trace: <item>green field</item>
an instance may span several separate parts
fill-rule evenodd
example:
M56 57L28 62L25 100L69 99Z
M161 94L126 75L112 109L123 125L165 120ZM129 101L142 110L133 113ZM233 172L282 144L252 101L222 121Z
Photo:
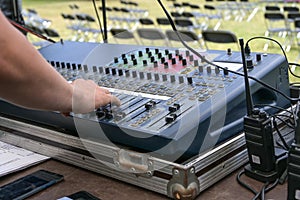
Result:
M67 24L62 18L61 13L65 13L74 14L74 12L86 13L94 17L96 16L92 1L83 1L54 0L50 1L40 0L23 0L23 9L31 8L36 10L40 17L51 20L51 27L57 30L63 39L71 39L74 33L66 28ZM258 11L252 20L248 22L244 20L240 22L233 20L233 16L230 20L223 20L220 29L225 30L229 30L235 33L238 38L243 38L247 40L252 37L257 36L264 36L266 28L264 17L263 15L264 11L264 6L267 4L261 3L257 3ZM148 17L154 19L157 17L166 17L156 1L144 0L134 0L139 4L139 8L146 9L149 11ZM289 52L287 52L289 62L295 62L298 56L300 47L294 44ZM256 40L250 43L252 51L263 52L263 47L265 43L265 40ZM107 0L107 7L124 7L119 0ZM207 12L203 9L203 5L208 3L203 0L192 0L188 3L196 4L200 6L200 12ZM269 46L267 53L281 53L279 47L275 44ZM227 49L228 45L208 45L212 49ZM170 11L171 2L164 0L163 2ZM69 5L72 5L75 4L79 6L78 10L70 9ZM285 41L281 38L277 37L273 39L277 39L282 45ZM99 26L94 22L91 27L98 28ZM97 7L101 6L101 1L96 1ZM110 35L109 37L109 41L114 42ZM212 5L220 4L223 2L216 2ZM238 46L234 46L233 49L236 50ZM112 16L111 11L107 16ZM101 42L101 37L96 38ZM178 3L183 1L177 0ZM101 13L99 11L100 16L101 18ZM278 6L284 6L282 4Z

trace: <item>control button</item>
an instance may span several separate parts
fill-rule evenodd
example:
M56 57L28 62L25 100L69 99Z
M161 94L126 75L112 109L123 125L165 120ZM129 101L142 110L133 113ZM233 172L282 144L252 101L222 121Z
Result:
M123 59L123 64L128 64L128 59L126 58Z
M161 52L157 54L159 55L157 56L159 60L160 59L162 58L162 53Z
M211 66L207 66L207 68L206 69L208 74L211 74Z
M138 51L139 58L140 57L144 56L143 55L143 52L142 51Z
M137 77L137 72L136 71L132 71L132 77L135 78Z
M159 53L159 49L157 47L155 50L155 54L158 54Z
M98 71L97 67L95 66L91 67L93 68L93 71L94 73ZM73 65L72 66L73 68Z
M230 55L228 56L232 55L232 51L231 48L228 48L227 51L227 55Z
M158 66L158 62L156 61L152 62L154 63L154 68L157 68Z
M130 76L130 71L128 70L125 71L125 76L128 77Z
M185 66L187 65L187 60L185 59L182 60L182 65Z
M165 61L165 57L162 57L161 60L162 65L164 62L165 64L166 59Z
M143 60L143 66L147 66L147 60Z
M168 122L168 124L173 122L177 119L177 115L174 113L171 114L167 116L166 116L165 120L167 124Z
M164 68L167 69L169 66L168 62L165 62L164 64Z
M108 74L110 73L110 69L109 68L105 68L105 73Z
M140 79L144 79L144 73L143 72L139 72L139 75Z
M123 76L123 70L122 69L118 69L118 74L119 76Z
M111 69L112 75L116 75L116 68L113 68Z
M172 65L176 64L176 58L172 58Z
M155 73L154 76L155 81L158 81L159 79L159 74Z
M192 77L187 77L187 80L188 84L192 84L193 82L193 81Z
M152 77L151 72L148 72L147 75L147 80L150 80Z
M131 60L134 60L135 59L135 55L133 54L131 54Z
M203 73L203 65L201 65L198 67L199 73Z
M184 77L183 76L179 76L178 79L180 84L184 83Z
M192 61L190 62L194 61L194 56L192 55L189 56L189 61Z
M171 83L175 82L176 78L175 80L175 75L170 75L170 79Z
M100 118L104 117L105 113L103 110L97 109L96 112L97 117Z
M169 54L169 50L167 48L165 51L165 55L168 55Z
M199 61L198 60L194 60L194 66L197 67L199 66Z
M99 73L103 73L103 67L101 66L98 68L99 72Z
M122 54L121 56L123 60L126 58L126 54Z
M175 51L175 55L178 56L179 56L180 52L177 48Z
M148 52L148 57L150 58L152 56L152 52L150 52L152 51Z
M150 59L150 61L152 64L155 60L155 57L153 55Z
M262 58L261 54L257 53L259 54L256 54L256 61L259 62L263 59Z
M168 55L168 59L171 60L173 57L172 53L169 53Z
M133 65L137 65L137 60L135 59L132 60L133 64Z
M228 76L229 74L228 68L226 66L223 71L224 75L224 76Z
M215 67L215 72L217 76L220 72L220 71L219 67Z
M165 74L162 75L162 80L165 81L167 81L167 75Z
M146 54L147 53L151 50L147 47L145 50L146 50Z
M185 54L187 58L190 54L190 51L188 50L187 51L186 49Z
M184 58L183 57L182 55L179 55L179 59L180 61Z
M252 69L254 67L253 64L253 60L251 59L247 59L246 61L246 65L248 69Z

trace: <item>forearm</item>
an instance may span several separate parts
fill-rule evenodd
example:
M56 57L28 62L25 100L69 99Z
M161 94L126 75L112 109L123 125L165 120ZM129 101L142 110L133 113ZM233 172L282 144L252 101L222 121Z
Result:
M73 86L66 82L42 57L26 39L22 34L9 25L7 21L3 20L3 15L0 13L0 25L1 29L0 40L0 47L1 51L0 56L0 96L13 103L32 108L39 109L48 110L71 111L72 105L72 100Z

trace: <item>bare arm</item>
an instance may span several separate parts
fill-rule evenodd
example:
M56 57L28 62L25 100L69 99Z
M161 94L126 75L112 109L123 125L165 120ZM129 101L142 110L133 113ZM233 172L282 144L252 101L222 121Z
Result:
M79 79L70 84L48 64L45 60L39 53L27 40L22 34L9 24L9 23L0 11L0 93L0 97L15 104L30 108L44 110L49 110L65 112L76 111L74 112L86 113L91 111L95 108L105 105L111 102L117 104L121 102L115 97L110 95L108 91L99 87L93 82Z

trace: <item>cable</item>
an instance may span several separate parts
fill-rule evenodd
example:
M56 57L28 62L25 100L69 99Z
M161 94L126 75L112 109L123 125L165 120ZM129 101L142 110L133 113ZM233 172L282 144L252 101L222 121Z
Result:
M276 131L280 139L281 140L285 150L288 150L289 148L289 147L282 135L278 128L277 123L275 119L277 118L273 117L273 124L274 128Z
M294 65L298 67L300 67L300 64L294 63L289 63L289 72L295 77L300 78L300 76L297 75L293 73L290 67L290 65Z
M241 180L241 176L246 172L243 170L241 170L238 174L236 178L237 182L242 186L251 192L255 195L257 194L257 191L250 186L245 183L242 181Z
M41 34L37 33L29 28L26 27L12 20L8 19L11 24L17 28L18 28L24 31L32 34L42 39L52 43L56 43L57 42L48 37Z
M209 64L215 67L219 68L223 70L227 70L228 72L241 76L245 76L243 75L245 74L234 71L228 69L220 66L206 59L207 58L203 56L192 48L188 46L182 38L177 29L170 15L162 3L161 0L157 0L163 10L169 21L172 28L175 32L180 41L183 45L183 46L189 50L204 61ZM292 98L288 96L282 92L258 79L254 78L256 77L248 76L249 78L255 81L263 86L268 88L276 92L284 97L290 101L299 101L300 99L300 98ZM260 38L264 38L262 37L254 37L253 39ZM250 41L249 39L246 44L248 44L252 39L251 37ZM279 45L284 52L282 46L276 41ZM267 39L269 39L273 41L273 39L269 38ZM285 52L284 51L285 58L286 58Z
M265 194L275 188L279 182L279 181L278 177L271 186L269 182L266 182L260 191L258 192L249 185L245 183L241 180L241 176L246 173L245 172L244 170L241 170L237 175L236 179L238 183L246 189L253 193L255 196L251 199L254 200L255 200L259 198L259 196L261 200L265 199Z
M102 37L102 40L105 41L105 37L103 32L102 25L99 15L96 4L95 0L92 0L94 9L96 14L97 19L101 33Z

